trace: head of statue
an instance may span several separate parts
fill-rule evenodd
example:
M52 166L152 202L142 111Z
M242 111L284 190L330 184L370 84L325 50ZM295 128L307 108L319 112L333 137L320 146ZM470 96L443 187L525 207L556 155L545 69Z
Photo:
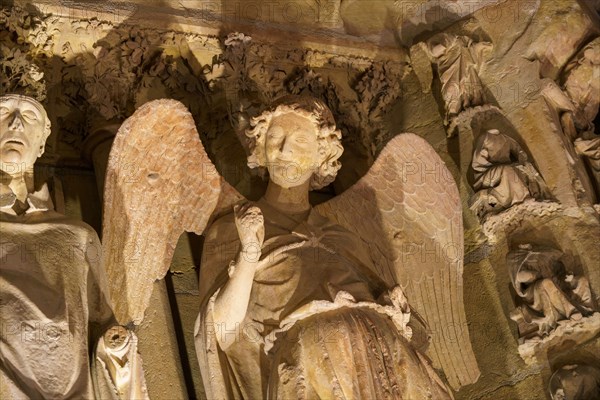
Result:
M246 132L251 153L248 159L248 165L252 168L259 168L268 171L270 180L284 188L290 188L302 185L309 181L311 189L319 189L332 182L341 166L339 159L343 151L341 143L341 133L336 127L332 113L323 102L314 98L301 96L285 96L250 121L250 127Z
M30 97L14 94L0 96L0 165L12 165L10 170L14 170L14 163L23 166L27 169L31 169L37 158L43 154L46 140L50 133L50 121L42 104Z

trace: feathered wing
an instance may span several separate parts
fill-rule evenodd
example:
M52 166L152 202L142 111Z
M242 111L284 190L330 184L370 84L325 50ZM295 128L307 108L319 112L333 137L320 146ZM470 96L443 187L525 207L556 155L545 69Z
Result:
M110 153L105 182L103 230L103 261L108 275L110 298L116 318L122 324L141 322L149 302L154 281L164 277L169 268L177 241L184 231L202 234L213 212L226 208L242 198L218 173L203 148L192 116L184 105L174 100L155 100L144 105L122 124L116 136Z
M358 235L366 243L378 274L391 287L397 284L402 286L412 308L425 319L431 331L432 341L428 353L437 367L442 367L452 387L456 389L476 381L479 376L479 370L472 349L463 304L463 231L461 203L456 183L442 160L425 140L413 134L407 133L397 136L388 143L366 175L348 190L335 198L316 207L318 211Z

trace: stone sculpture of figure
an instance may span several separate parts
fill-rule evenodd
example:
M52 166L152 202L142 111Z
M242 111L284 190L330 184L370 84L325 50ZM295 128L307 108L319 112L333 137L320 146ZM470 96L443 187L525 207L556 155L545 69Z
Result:
M549 387L550 395L553 400L585 400L600 399L600 368L585 364L583 365L566 365L560 368L554 373L550 379Z
M566 122L562 125L574 125L579 134L570 133L571 140L575 140L576 136L581 137L587 136L594 133L594 121L598 113L600 102L600 84L597 79L600 75L600 38L597 38L583 48L571 63L565 68L564 89L565 93L571 100L574 106L571 112L566 113L565 118L569 118L573 122Z
M424 47L432 63L436 66L441 83L441 93L444 103L446 112L444 122L446 126L450 125L451 121L465 109L485 104L484 87L479 77L478 72L481 67L485 50L491 47L489 43L481 42L477 43L465 36L458 36L445 33L441 33L430 39Z
M331 111L320 101L305 97L292 96L281 99L253 120L247 134L250 149L249 166L267 169L270 182L265 196L257 202L245 202L212 168L198 138L193 119L181 103L171 100L159 100L146 104L124 123L116 137L108 166L106 198L123 223L105 231L105 240L122 245L125 252L143 248L145 256L136 263L108 264L112 284L111 299L138 299L138 303L118 301L128 307L115 311L120 323L141 321L150 284L168 270L173 247L182 231L189 230L205 234L200 270L200 312L197 323L195 343L207 398L335 398L344 397L377 398L451 398L451 394L433 370L425 352L443 369L454 388L477 380L478 371L468 338L462 300L462 227L460 199L455 181L441 182L435 176L402 170L407 164L418 165L425 159L443 166L443 162L425 140L411 134L400 134L388 143L367 175L346 192L314 208L308 201L309 191L331 183L340 167L338 159L343 150ZM414 242L432 248L454 249L458 252L424 260ZM132 192L141 208L150 200L158 212L149 219L126 206L132 198ZM153 161L151 142L169 151L176 164ZM126 177L120 166L124 159L140 168L139 175ZM427 349L427 329L431 329L435 345ZM165 124L171 127L165 135Z
M600 200L600 136L595 133L594 121L598 113L600 105L600 38L597 38L583 48L575 58L569 63L565 69L562 89L553 82L547 85L542 92L550 105L555 109L560 116L561 124L565 135L574 143L575 151L587 161L587 166L595 184L596 198Z
M111 322L111 311L105 300L106 284L100 266L101 246L96 232L85 223L55 212L46 185L34 192L33 169L35 161L43 153L46 139L50 133L50 121L42 105L33 98L17 95L0 96L0 164L2 176L0 214L0 315L2 328L0 332L0 398L6 399L49 398L81 398L94 399L95 394L107 400L132 396L118 396L111 383L111 375L101 369L92 372L88 337L97 338L102 328ZM113 357L113 346L101 339L104 356L95 360L100 363ZM95 391L92 375L97 382L102 382L107 391ZM133 391L126 395L136 395L142 393Z
M450 398L430 368L410 346L400 327L395 325L389 314L408 312L408 307L399 288L388 295L400 297L397 309L392 302L377 302L378 297L386 293L384 282L372 274L368 254L357 237L319 214L308 203L308 190L323 187L333 180L340 166L338 159L341 155L340 132L336 130L329 109L312 99L302 104L294 97L291 103L284 103L260 115L247 135L251 139L253 152L249 160L250 166L267 167L270 179L266 195L255 204L241 206L212 225L207 234L207 240L239 245L239 253L230 266L225 280L219 276L202 311L212 317L214 326L226 328L216 335L217 343L229 366L223 370L230 382L235 382L232 392L234 397L249 398L335 397L346 393L379 398L388 395L415 397L417 387L436 398ZM223 262L221 255L205 248L204 265L210 268ZM390 350L370 353L364 350L374 342ZM314 339L319 328L327 340ZM322 363L315 377L314 362ZM239 334L228 335L227 328L237 330ZM387 374L384 380L377 374L383 370ZM336 383L334 377L343 377Z
M561 260L563 253L557 250L549 248L535 248L529 244L525 244L508 254L507 259L515 292L520 299L520 303L515 311L511 314L511 318L519 325L519 333L521 338L542 337L551 332L557 325L559 321L569 319L578 320L593 313L595 310L588 280L583 276L576 276L570 271L566 270Z
M481 216L490 213L496 213L504 210L529 198L540 200L550 198L548 191L541 177L534 167L529 163L527 154L515 140L495 129L491 129L477 138L471 166L474 176L473 187L476 193L471 200L471 207Z

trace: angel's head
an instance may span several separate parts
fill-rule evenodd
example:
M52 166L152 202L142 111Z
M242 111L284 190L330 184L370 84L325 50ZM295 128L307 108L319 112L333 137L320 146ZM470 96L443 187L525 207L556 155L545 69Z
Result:
M285 188L299 186L310 180L310 189L319 189L332 182L341 166L339 159L343 151L341 143L341 133L336 127L332 113L322 101L310 97L296 96L285 96L250 121L250 127L246 132L251 152L247 164L252 168L268 169L270 180Z
M27 169L32 168L36 160L44 152L45 142L50 133L50 121L43 106L36 100L30 97L14 94L0 96L0 161L1 165L16 164L24 164Z

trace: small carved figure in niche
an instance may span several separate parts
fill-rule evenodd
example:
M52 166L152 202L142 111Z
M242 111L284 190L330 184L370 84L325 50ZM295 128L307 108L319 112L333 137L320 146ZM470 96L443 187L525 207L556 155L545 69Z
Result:
M471 207L481 218L489 213L497 213L504 210L529 198L540 200L551 198L542 178L535 168L528 160L527 154L515 140L495 129L491 129L478 137L475 148L471 165L474 175L473 187L476 192L471 199Z
M100 263L101 248L97 233L85 223L55 212L46 184L39 191L34 191L33 168L37 158L44 152L45 142L50 133L50 121L42 105L33 98L17 95L0 96L0 167L1 181L0 228L2 239L0 266L0 312L3 327L0 331L0 399L40 398L145 398L143 375L139 364L133 365L132 354L128 358L129 364L117 370L102 368L104 362L115 356L122 359L121 350L101 341L99 346L103 352L94 362L99 368L91 368L89 338L98 338L98 333L112 323L112 313L105 299L106 290L105 279ZM118 374L127 375L126 383L115 389Z
M594 122L600 107L600 62L600 38L597 38L582 49L574 59L566 66L563 78L564 83L561 90L553 81L542 91L548 102L560 116L561 123L564 134L573 142L576 152L586 160L589 171L595 184L596 198L600 200L600 136L596 134Z
M444 117L444 125L449 126L454 118L466 109L485 104L485 98L484 87L478 75L483 63L484 53L491 48L491 44L486 42L474 42L468 37L441 33L428 40L424 48L432 63L436 65L441 85L441 93L444 103L446 113Z
M568 319L579 320L592 314L595 310L588 280L583 276L577 276L566 270L562 261L563 253L556 249L541 247L536 249L530 244L523 244L507 255L507 261L514 289L520 300L516 308L511 314L511 319L518 324L519 336L524 339L535 337L542 337L550 333L557 326L559 321Z
M549 387L550 395L553 400L596 400L600 399L600 369L590 365L566 365L560 368L554 373L550 379Z

